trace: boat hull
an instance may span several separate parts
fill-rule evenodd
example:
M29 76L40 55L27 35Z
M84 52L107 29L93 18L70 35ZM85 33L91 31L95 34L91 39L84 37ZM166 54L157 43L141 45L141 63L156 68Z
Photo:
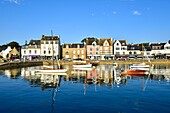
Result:
M67 69L38 69L40 70L35 70L35 72L50 73L63 73L67 72Z
M73 68L91 68L92 66L92 64L87 64L83 65L73 65Z
M145 70L126 70L128 71L123 71L122 70L121 75L134 75L139 76L137 75L141 76L144 75L142 76L150 74L149 73L149 71Z

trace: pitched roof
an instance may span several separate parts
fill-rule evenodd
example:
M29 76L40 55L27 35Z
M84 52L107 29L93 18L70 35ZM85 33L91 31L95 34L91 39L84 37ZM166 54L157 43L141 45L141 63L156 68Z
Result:
M89 37L84 39L80 42L84 42L88 45L93 45L91 44L95 41L98 46L99 42L99 39L93 37L91 38L90 39Z
M42 40L59 40L59 36L48 36L42 35L41 41Z
M71 44L73 43L70 43L66 44L62 44L62 47L65 48L67 47L65 46L69 46L69 48L78 48L78 44L79 46L79 48L84 48L84 44L79 43L75 43Z
M127 50L140 50L141 51L142 50L141 46L140 46L137 44L128 44L127 46Z
M112 39L110 38L100 38L99 41L99 45L101 45L101 47L106 40L107 40L107 41L111 47L112 45Z
M30 40L29 45L40 45L40 40Z
M119 41L120 42L122 46L127 46L126 40L115 40L114 43L114 45L116 41Z

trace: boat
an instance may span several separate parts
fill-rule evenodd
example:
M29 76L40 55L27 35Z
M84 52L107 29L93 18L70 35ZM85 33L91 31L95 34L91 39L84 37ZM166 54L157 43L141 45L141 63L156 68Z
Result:
M46 73L66 73L67 71L67 69L62 69L48 68L41 68L43 69L39 69L35 70L35 73L39 72Z
M146 65L145 63L140 63L138 64L134 64L130 65L130 69L135 70L148 70L149 72L150 68L150 65Z
M73 68L91 68L92 66L92 64L76 64L78 65L73 65Z
M149 74L149 71L147 70L142 70L136 69L133 69L129 70L125 70L119 73L122 75L129 75L140 76L144 76Z

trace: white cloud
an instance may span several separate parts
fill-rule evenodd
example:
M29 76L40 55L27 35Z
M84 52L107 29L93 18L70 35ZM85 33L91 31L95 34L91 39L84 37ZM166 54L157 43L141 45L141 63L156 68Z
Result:
M133 11L133 15L138 15L136 16L143 15L138 11Z
M3 0L6 2L14 3L15 4L20 5L21 0Z
M113 14L117 14L117 12L115 11L113 11Z

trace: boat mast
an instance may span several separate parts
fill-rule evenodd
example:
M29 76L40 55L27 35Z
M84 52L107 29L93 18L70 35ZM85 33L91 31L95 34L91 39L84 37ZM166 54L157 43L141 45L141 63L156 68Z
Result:
M52 56L53 66L53 70L54 68L54 53L53 40L53 31L51 29L52 41Z

